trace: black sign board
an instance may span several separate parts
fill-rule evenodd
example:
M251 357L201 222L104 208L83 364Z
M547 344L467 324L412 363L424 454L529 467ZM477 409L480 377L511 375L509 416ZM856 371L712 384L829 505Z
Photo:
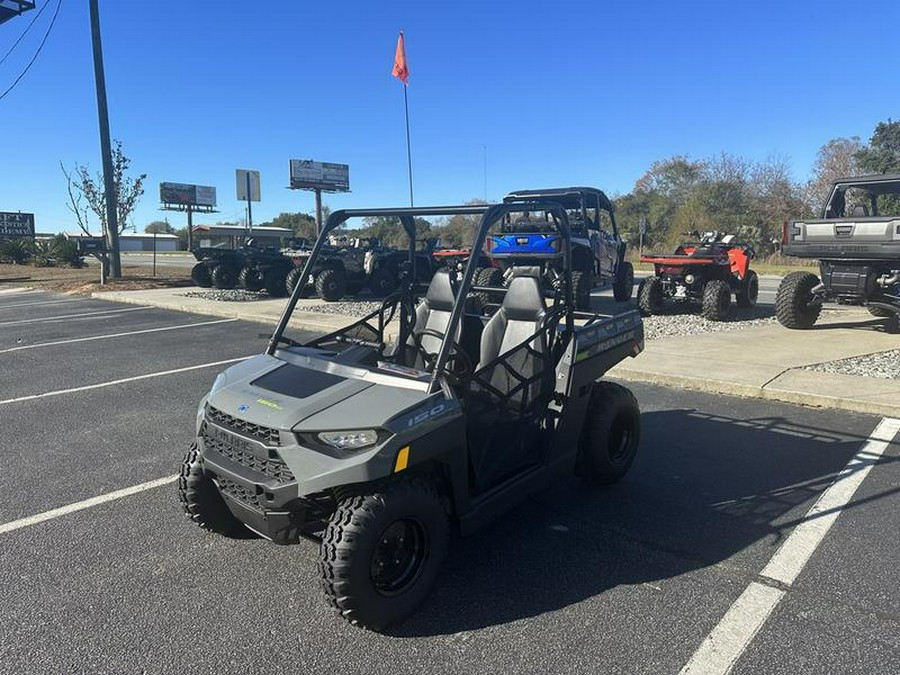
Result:
M26 213L0 212L0 237L28 237L33 238L35 234L34 214Z
M106 243L105 239L101 237L95 238L79 238L77 244L79 253L98 253L106 251Z

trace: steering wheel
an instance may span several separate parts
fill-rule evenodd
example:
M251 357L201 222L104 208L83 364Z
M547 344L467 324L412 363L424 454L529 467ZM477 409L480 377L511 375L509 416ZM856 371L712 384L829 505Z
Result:
M468 355L464 352L456 341L450 339L451 345L450 353L443 369L444 374L452 384L456 385L471 376L474 371L474 367ZM436 365L438 354L427 351L422 344L422 337L431 336L443 341L447 339L446 334L433 329L426 328L419 332L413 333L412 337L418 354L422 357L426 370L433 370Z

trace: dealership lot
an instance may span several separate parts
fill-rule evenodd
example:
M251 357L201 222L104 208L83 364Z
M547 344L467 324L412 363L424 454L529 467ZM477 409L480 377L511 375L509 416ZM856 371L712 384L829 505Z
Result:
M900 443L894 422L873 417L633 384L644 414L644 436L636 464L624 482L595 492L568 478L467 540L456 541L436 591L418 614L382 636L351 628L329 612L317 584L315 544L279 547L254 537L228 539L201 532L182 516L172 479L193 433L196 405L223 366L263 349L265 325L29 291L0 293L0 458L0 574L0 672L206 673L239 672L468 673L654 673L715 672L721 654L732 649L735 673L900 673L900 569L896 536L900 522ZM736 644L727 639L729 620L759 629ZM80 503L134 486L134 494L95 504ZM797 578L779 580L774 559ZM836 488L853 484L855 491L828 489L847 466ZM74 503L84 507L70 512L53 511Z

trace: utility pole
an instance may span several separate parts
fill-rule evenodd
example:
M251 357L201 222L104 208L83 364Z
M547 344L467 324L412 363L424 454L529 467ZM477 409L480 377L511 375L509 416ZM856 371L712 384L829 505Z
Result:
M98 110L106 203L106 237L111 266L111 276L115 279L121 278L117 213L117 195L114 182L107 102L101 42L98 0L90 0L90 12L96 91Z

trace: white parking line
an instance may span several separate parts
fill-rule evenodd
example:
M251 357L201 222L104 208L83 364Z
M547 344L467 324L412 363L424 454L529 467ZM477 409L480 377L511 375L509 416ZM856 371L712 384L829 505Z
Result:
M155 308L142 306L137 307L109 310L102 310L94 312L38 318L4 322L3 327L7 326L48 322L57 321L67 319L96 316L108 315L138 311L144 311Z
M68 339L49 342L25 345L4 349L0 349L0 354L43 347L54 346L66 344L99 340L151 333L177 330L237 321L235 318L224 319L148 329L119 333Z
M101 495L37 514L0 525L0 534L6 533L72 513L165 485L169 484L177 480L178 475L171 475L144 483Z
M66 394L79 392L108 387L143 380L175 374L238 362L250 357L235 358L176 369L152 373L95 384L31 395L2 400L0 400L0 405L9 404L58 396Z
M795 528L760 574L761 582L754 581L747 587L681 670L681 675L725 675L729 673L766 620L787 592L775 584L789 589L840 514L847 506L861 484L891 442L900 432L900 419L885 418L876 427L866 442L807 513L803 521Z
M0 304L0 309L23 307L33 307L68 303L77 302L82 299L70 298L65 299L53 300L42 302L29 302L9 304ZM88 297L83 299L89 299Z

